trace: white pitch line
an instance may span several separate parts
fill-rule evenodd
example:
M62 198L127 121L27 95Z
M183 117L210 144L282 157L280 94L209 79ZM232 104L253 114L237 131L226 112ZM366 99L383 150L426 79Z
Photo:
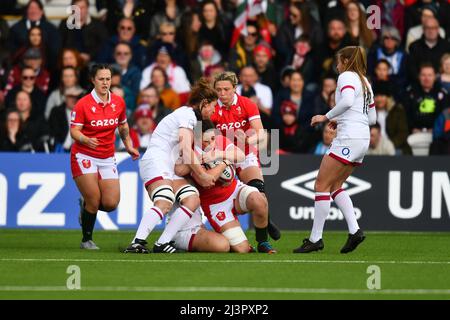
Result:
M450 261L396 261L392 260L380 261L358 260L273 260L264 259L258 260L254 259L250 260L222 260L214 259L216 260L202 259L144 259L140 260L134 259L81 259L77 258L73 259L59 258L0 258L0 262L99 262L110 263L108 262L129 263L312 263L323 264L321 263L330 264L405 264L420 265L425 264L446 265L450 265Z
M296 293L303 294L307 293L314 294L357 294L398 295L402 294L413 295L450 295L450 289L382 289L378 290L360 289L319 288L268 288L246 287L124 287L120 286L116 287L109 286L99 287L83 287L80 289L71 290L63 286L0 286L0 292L206 292L235 293L239 292L246 293Z

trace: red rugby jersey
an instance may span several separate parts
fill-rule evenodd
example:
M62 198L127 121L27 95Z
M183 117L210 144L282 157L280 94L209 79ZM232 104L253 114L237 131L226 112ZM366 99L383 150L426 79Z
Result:
M228 110L218 99L218 103L215 107L215 111L211 117L211 120L222 133L225 137L228 130L235 130L240 129L245 132L249 129L251 129L250 122L255 119L260 119L260 114L257 105L248 98L235 94L232 104ZM244 151L246 155L256 150L249 150L249 146L247 144Z
M102 159L112 157L115 151L115 131L117 127L127 121L126 114L126 106L124 100L120 97L110 92L108 101L106 104L101 101L94 89L88 94L79 100L72 111L71 120L71 127L76 126L82 126L81 133L87 137L92 138L97 138L99 144L95 150L77 141L75 141L70 152L75 153L79 152L89 156Z

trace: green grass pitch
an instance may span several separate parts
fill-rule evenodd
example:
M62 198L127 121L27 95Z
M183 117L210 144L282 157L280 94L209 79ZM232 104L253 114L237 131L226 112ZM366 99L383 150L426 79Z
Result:
M346 238L346 232L324 232L325 249L320 252L303 255L290 253L309 232L283 232L282 239L273 243L280 253L275 255L259 254L213 254L201 253L136 255L119 253L119 248L124 247L134 235L134 231L119 231L115 232L95 231L94 240L102 250L89 252L78 249L80 238L80 231L32 230L4 230L0 231L0 299L211 299L255 299L259 300L276 299L450 299L450 233L436 233L366 232L367 239L355 252L345 255L338 253ZM68 290L66 284L69 277L67 270L73 264L80 268L80 290ZM373 284L378 273L370 273L378 265L381 289L368 289L368 282ZM159 233L151 234L149 242L154 242ZM247 235L254 245L254 234L250 231Z

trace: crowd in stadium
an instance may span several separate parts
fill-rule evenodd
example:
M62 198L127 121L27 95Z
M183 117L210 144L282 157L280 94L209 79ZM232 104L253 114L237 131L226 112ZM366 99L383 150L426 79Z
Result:
M6 1L0 15L0 151L43 152L69 152L72 142L69 132L70 113L79 98L92 90L88 69L95 63L111 63L114 68L111 91L125 98L133 145L144 151L157 123L167 114L186 103L191 85L202 76L212 79L221 71L230 70L239 75L238 93L257 103L265 129L280 129L280 153L324 154L336 134L326 126L310 127L312 115L324 114L333 106L337 75L334 61L337 50L349 45L362 45L367 51L368 74L374 91L378 123L371 127L371 142L368 154L383 155L417 154L415 147L427 145L425 154L450 154L450 4L446 1L420 0L352 1L266 0L260 10L258 1L196 0L96 0L94 17L88 0L66 1L79 7L81 28L73 28L71 16L56 25L45 17L43 1L31 0L21 10L22 17L12 24L2 16L16 12L15 1ZM250 2L257 14L242 23L242 8ZM366 11L370 5L379 5L381 16L377 17ZM381 28L372 27L368 21L381 21Z

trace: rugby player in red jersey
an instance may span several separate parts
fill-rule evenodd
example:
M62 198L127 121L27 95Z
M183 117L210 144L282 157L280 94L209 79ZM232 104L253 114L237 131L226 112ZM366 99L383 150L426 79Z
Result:
M236 94L236 87L238 83L237 76L232 72L224 72L216 76L214 83L214 87L218 94L219 100L211 119L219 130L226 136L232 131L235 137L235 143L241 148L245 148L245 160L236 165L238 175L240 180L249 186L257 188L263 195L266 199L264 181L258 157L258 151L256 145L265 143L266 137L257 105L247 98ZM269 222L267 230L272 239L277 240L281 237L280 231L269 218ZM255 232L263 235L266 231L255 228ZM206 160L215 160L210 157Z
M266 198L254 187L249 186L236 179L234 174L227 175L227 180L220 179L221 174L226 169L234 173L234 168L232 162L242 162L245 158L244 152L238 148L229 140L221 134L215 135L214 125L211 121L202 121L202 148L196 147L196 152L201 155L209 151L221 154L223 161L215 161L215 165L205 164L212 167L207 172L215 177L217 181L214 187L210 188L204 188L198 186L202 208L211 225L216 232L220 233L228 239L230 246L232 252L245 253L252 249L236 215L251 213L255 229L264 230L266 232L258 232L256 236L258 252L267 253L276 253L269 242L267 230L268 220L268 207ZM191 172L189 166L181 164L176 164L175 171L178 175L185 176ZM190 174L194 180L198 179L195 173ZM178 245L176 239L174 245ZM178 238L183 240L183 236Z
M120 189L118 173L114 156L115 131L117 127L126 149L134 161L139 158L139 151L133 147L129 134L129 128L126 116L126 105L122 98L110 92L111 80L111 68L107 65L99 64L93 66L91 72L91 78L94 88L90 93L80 99L75 106L71 115L71 126L70 133L75 142L71 149L71 171L76 184L83 198L81 203L80 220L83 236L80 248L85 249L99 249L92 240L92 236L98 210L109 212L117 208L120 198Z

